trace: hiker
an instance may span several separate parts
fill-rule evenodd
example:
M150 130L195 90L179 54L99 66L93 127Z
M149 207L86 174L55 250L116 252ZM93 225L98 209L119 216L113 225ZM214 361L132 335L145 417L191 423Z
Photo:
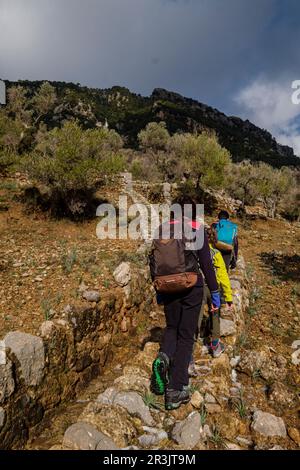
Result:
M231 218L226 210L221 210L218 215L218 222L212 224L212 227L216 229L217 237L217 241L215 246L221 253L228 273L229 268L235 269L238 256L238 248L237 225L228 219Z
M197 336L200 336L200 331L206 305L208 305L209 311L209 338L208 345L210 354L215 358L219 357L224 352L225 348L224 344L220 340L220 311L221 309L213 307L209 290L207 285L205 283L204 290L203 301L200 312L198 324ZM215 248L217 241L217 234L214 227L210 227L207 231L212 262L214 267L219 288L221 291L227 309L232 309L232 293L230 281L223 258L219 250ZM198 376L193 358L192 359L189 366L189 376Z
M160 350L152 366L151 389L156 394L165 394L165 407L169 410L178 408L182 403L187 403L190 399L188 368L193 348L200 310L203 298L203 283L202 270L211 295L213 308L220 308L220 297L217 281L211 259L207 235L203 233L204 240L201 248L194 250L187 249L187 245L185 235L180 239L174 238L175 228L179 224L188 226L193 233L197 236L203 228L195 219L196 215L196 204L190 197L184 197L177 202L183 210L185 205L189 205L192 209L191 218L181 217L181 220L172 217L159 227L158 238L154 239L152 251L149 257L151 274L157 292L163 304L166 321L166 326ZM170 231L168 240L162 236L165 223Z

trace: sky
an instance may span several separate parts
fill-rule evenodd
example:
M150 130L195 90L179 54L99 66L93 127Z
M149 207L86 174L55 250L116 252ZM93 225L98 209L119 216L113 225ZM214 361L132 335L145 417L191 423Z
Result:
M0 79L52 80L69 81L92 87L103 88L119 85L127 87L132 91L147 96L156 87L164 88L198 100L231 115L236 115L249 120L271 132L279 142L293 147L296 154L300 156L300 105L292 102L292 82L300 79L300 0L0 0Z

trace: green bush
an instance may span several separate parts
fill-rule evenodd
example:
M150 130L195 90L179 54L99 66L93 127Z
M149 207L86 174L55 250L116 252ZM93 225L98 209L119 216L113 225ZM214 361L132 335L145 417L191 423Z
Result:
M217 137L214 133L204 132L200 134L176 134L170 139L169 146L169 152L174 153L177 161L181 163L177 170L178 175L188 175L195 183L196 188L211 188L215 189L223 187L225 171L231 160L229 152L219 144Z
M21 166L27 173L33 184L34 190L27 190L27 195L31 196L31 202L50 210L56 215L65 215L75 217L93 214L94 209L93 200L96 188L104 184L107 177L122 170L124 166L124 159L118 151L122 148L122 140L115 131L104 129L83 130L75 121L65 123L61 130L57 128L40 136L38 144L33 152L24 158Z

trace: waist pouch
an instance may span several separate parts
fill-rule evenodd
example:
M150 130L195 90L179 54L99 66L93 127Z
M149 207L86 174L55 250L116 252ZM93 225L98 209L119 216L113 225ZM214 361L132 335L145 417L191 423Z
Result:
M198 274L193 272L186 272L182 273L160 276L156 276L154 280L154 286L157 292L169 294L183 292L191 288L196 285L198 278Z

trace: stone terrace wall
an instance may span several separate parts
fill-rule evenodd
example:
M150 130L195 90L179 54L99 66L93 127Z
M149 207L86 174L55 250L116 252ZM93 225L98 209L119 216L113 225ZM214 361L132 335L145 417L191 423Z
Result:
M68 305L63 316L52 321L45 321L36 336L18 331L9 332L0 343L0 449L20 448L26 444L30 430L43 420L45 414L61 403L71 399L94 378L100 375L111 352L113 339L116 334L128 331L133 326L135 314L142 309L146 312L151 308L152 297L149 300L149 290L144 288L148 281L148 269L133 271L128 263L122 263L116 270L114 274L119 287L112 293L102 298L99 292L84 290L81 293L83 300L75 306Z

